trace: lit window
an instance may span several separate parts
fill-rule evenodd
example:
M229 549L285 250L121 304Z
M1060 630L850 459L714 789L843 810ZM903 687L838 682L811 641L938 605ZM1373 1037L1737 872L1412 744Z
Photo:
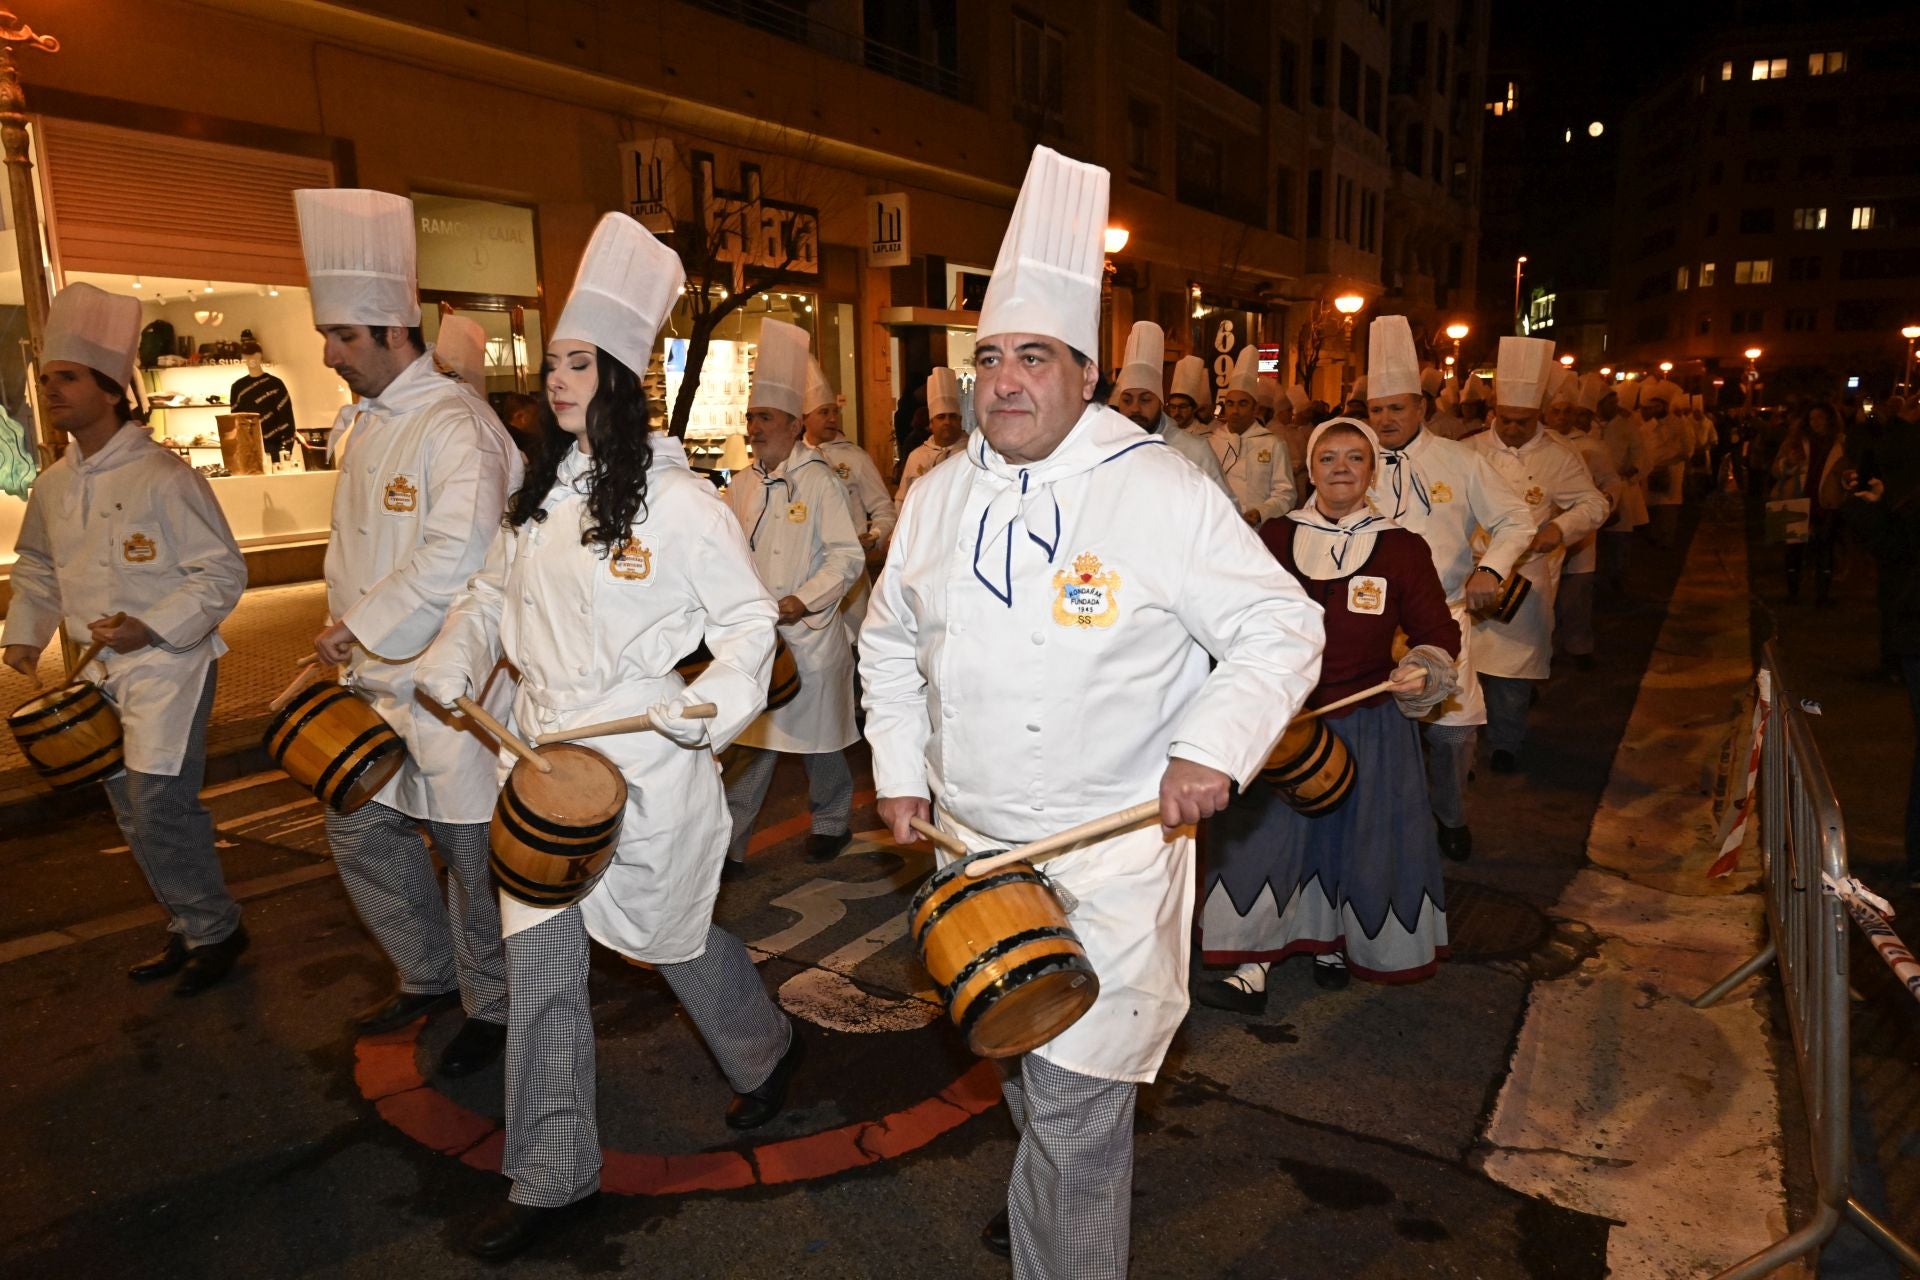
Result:
M1872 229L1875 223L1875 206L1853 206L1851 212L1851 229L1858 230Z
M1698 277L1698 283L1700 287L1708 287L1715 284L1716 276L1716 264L1709 262L1701 265Z
M1758 59L1752 63L1751 80L1758 81L1786 78L1788 62L1787 58Z
M1794 210L1792 226L1796 230L1810 231L1826 229L1827 224L1827 209L1823 207L1816 208L1798 208Z
M1572 138L1572 133L1570 129L1565 131L1563 138L1563 142L1570 143Z
M1771 259L1741 260L1736 263L1734 282L1738 284L1765 284L1771 281Z
M1720 79L1724 82L1733 80L1734 64L1730 61L1723 61L1720 73Z
M1689 266L1683 265L1677 269L1676 286L1676 291L1686 291L1690 286L1690 278L1691 274Z
M1836 74L1842 73L1846 68L1845 53L1837 51L1809 54L1809 75Z

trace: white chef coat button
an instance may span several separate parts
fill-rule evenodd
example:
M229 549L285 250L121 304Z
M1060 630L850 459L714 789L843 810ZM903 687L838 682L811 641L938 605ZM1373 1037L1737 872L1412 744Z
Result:
M1029 732L1036 733L1041 732L1041 726L1036 723L1027 723L1026 728Z
M582 665L576 668L577 675L586 676L589 672L589 667Z
M953 634L957 635L964 634L965 628L963 624L955 623L950 629Z
M590 605L583 603L579 607L579 612L583 615L590 614Z
M943 708L942 713L944 719L953 719L956 714L955 708L948 706Z
M358 533L365 536L368 532L368 527L365 525L356 526Z
M99 558L98 563L101 566L107 566L109 563L109 558L104 556Z
M1039 812L1044 811L1045 806L1043 802L1036 802L1031 805L1030 809L1035 812Z
M523 594L522 601L524 605L530 606L534 603L530 594Z
M1042 632L1036 631L1031 634L1031 642L1035 645L1044 645L1044 636Z

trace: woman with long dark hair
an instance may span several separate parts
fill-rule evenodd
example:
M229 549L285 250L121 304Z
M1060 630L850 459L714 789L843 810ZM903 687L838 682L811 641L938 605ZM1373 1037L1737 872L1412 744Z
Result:
M594 1104L594 1037L587 983L590 938L658 970L679 999L736 1092L725 1121L736 1130L762 1125L779 1112L800 1045L792 1025L769 998L741 941L711 922L730 826L715 754L754 719L765 702L777 617L730 510L689 467L678 439L652 435L639 375L683 277L677 257L625 215L608 214L595 233L545 358L545 434L484 568L457 602L415 677L420 688L449 706L468 691L468 671L489 671L502 655L522 672L513 717L526 737L647 712L655 731L595 737L588 744L618 767L629 788L615 856L594 888L570 907L538 907L500 895L510 991L507 1051L507 1138L502 1167L513 1187L466 1235L468 1250L489 1260L509 1257L570 1217L599 1188L600 1150ZM703 640L714 659L691 688L673 665ZM718 707L710 720L684 714L699 701Z

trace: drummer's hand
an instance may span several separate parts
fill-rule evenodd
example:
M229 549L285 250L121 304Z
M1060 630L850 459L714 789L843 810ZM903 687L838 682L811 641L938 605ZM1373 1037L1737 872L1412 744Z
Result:
M1169 760L1160 785L1161 825L1168 831L1206 819L1224 808L1230 799L1232 781L1229 775L1196 762L1176 757Z
M130 653L153 644L157 638L142 620L118 613L112 617L99 619L89 623L90 639L101 643L117 653Z
M1503 585L1502 581L1492 570L1482 567L1476 569L1468 578L1465 591L1467 609L1476 612L1491 607L1497 600Z
M1427 677L1427 668L1417 664L1407 664L1396 668L1392 675L1388 691L1396 695L1420 693L1425 688Z
M880 798L876 804L877 815L887 825L897 845L911 844L923 838L909 824L911 819L917 818L923 822L932 823L930 800L918 796Z
M1257 528L1263 521L1261 513L1257 509L1249 508L1241 512L1243 520L1250 526Z
M12 644L4 647L0 654L0 661L38 685L37 668L42 648L24 644Z
M1565 544L1564 531L1555 522L1549 522L1539 529L1529 548L1530 553L1549 553Z
M709 745L709 720L688 718L683 714L688 703L683 699L657 702L647 713L655 731L668 740L683 748L694 749Z
M789 595L780 599L777 603L778 616L777 620L780 625L787 625L798 622L808 614L808 608L797 596Z
M322 662L337 665L346 663L357 640L345 623L336 622L327 626L316 636L313 644L314 650Z
M470 677L466 671L456 666L438 666L423 662L416 666L413 674L415 687L436 703L449 710L456 710L459 698L470 696Z

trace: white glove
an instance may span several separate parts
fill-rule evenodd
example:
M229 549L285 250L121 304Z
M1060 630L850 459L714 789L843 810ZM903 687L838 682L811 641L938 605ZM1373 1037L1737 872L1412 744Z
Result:
M456 664L432 664L423 661L414 668L414 681L416 689L449 710L454 709L459 698L470 696L470 674Z
M695 749L709 745L708 721L704 719L690 719L682 714L688 703L684 700L657 703L647 712L655 730L664 737L683 748Z

